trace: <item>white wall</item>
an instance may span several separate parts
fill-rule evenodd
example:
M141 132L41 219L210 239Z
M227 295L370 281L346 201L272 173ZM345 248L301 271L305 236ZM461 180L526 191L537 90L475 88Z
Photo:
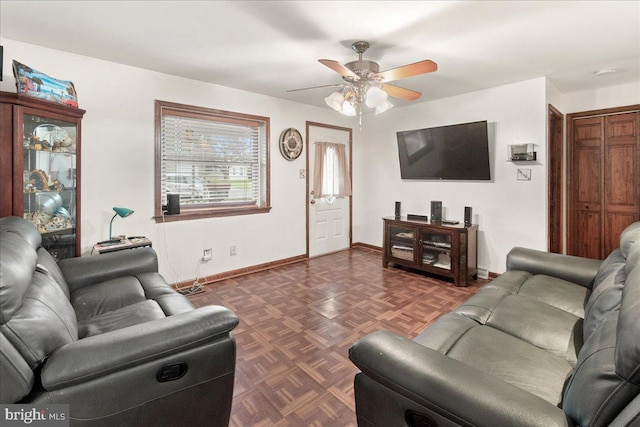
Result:
M572 113L625 106L630 105L640 104L640 81L633 83L603 88L595 90L575 92L562 95L562 108L561 112L566 115Z
M505 255L512 247L517 245L546 250L546 168L544 160L524 164L507 162L507 146L511 144L534 143L539 159L546 159L546 124L545 79L542 78L395 109L365 121L361 137L354 150L354 240L378 246L382 245L382 217L393 215L395 201L402 201L402 214L429 214L431 200L443 201L444 217L463 221L464 205L473 207L473 222L479 225L479 266L498 273L505 270ZM401 180L399 167L396 132L406 130L477 121L488 120L492 181L423 181ZM518 167L532 170L532 181L518 181L515 174Z
M171 283L194 278L203 248L213 248L214 261L202 264L199 274L208 275L301 255L305 253L305 181L297 175L305 167L304 154L296 161L288 162L279 154L278 137L283 128L294 127L304 133L306 120L354 128L354 202L353 241L382 246L382 217L392 215L395 200L403 203L403 213L429 214L430 200L442 200L446 217L462 221L464 206L473 206L475 223L479 224L479 266L497 273L504 271L506 253L515 245L546 249L546 152L547 102L551 102L564 114L572 112L640 103L640 83L563 96L543 78L513 84L439 100L393 109L379 116L364 116L362 130L358 130L357 119L343 117L328 108L314 107L216 85L199 82L0 38L4 48L5 70L0 90L16 92L9 62L14 59L57 78L73 80L79 95L80 107L87 110L83 123L82 174L82 251L87 255L93 243L106 238L113 205L135 209L135 215L114 220L114 234L145 235L151 238L159 254L161 271ZM156 99L271 117L271 212L267 214L176 222L158 225L152 218L154 206L154 103ZM490 130L492 182L455 182L401 181L395 131L486 120ZM507 163L507 145L534 142L540 160L532 164ZM532 181L517 181L517 168L531 168ZM229 256L229 245L238 246L238 256Z
M305 153L290 163L280 155L278 144L279 135L284 128L295 127L304 135L306 120L342 126L354 126L354 120L345 118L328 109L314 107L216 85L191 80L0 38L4 50L5 72L0 87L2 91L16 92L10 63L14 59L56 78L73 81L78 93L80 108L87 110L82 125L82 252L87 255L95 242L107 238L113 205L132 208L136 212L128 218L116 218L113 224L113 234L145 235L150 238L159 255L161 273L171 282L193 279L204 248L213 248L213 261L201 264L200 275L208 275L301 255L306 252L305 201L305 180L299 178L299 169L305 169ZM271 117L271 212L266 214L207 219L156 224L152 217L154 213L154 103L156 99ZM230 245L237 245L238 254L232 257L228 254Z

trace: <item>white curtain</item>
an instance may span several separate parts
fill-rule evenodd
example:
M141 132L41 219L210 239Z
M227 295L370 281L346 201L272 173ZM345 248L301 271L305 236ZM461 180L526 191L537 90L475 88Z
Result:
M315 142L314 180L313 189L315 199L322 198L343 198L351 195L351 183L346 154L346 146L343 144L327 142Z

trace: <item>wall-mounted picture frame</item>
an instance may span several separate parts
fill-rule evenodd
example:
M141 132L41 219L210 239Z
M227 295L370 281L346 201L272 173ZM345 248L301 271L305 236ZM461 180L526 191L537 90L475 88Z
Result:
M279 143L280 152L285 159L292 161L296 159L301 155L303 148L303 142L302 137L299 131L294 128L289 128L282 131L280 136Z

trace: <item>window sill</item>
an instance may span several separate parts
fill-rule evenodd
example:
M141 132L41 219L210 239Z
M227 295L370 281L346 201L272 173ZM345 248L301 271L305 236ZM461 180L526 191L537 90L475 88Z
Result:
M271 209L270 205L269 207L228 208L206 209L181 209L181 214L171 215L157 215L153 217L157 223L173 222L178 221L192 220L208 218L246 215L268 213Z

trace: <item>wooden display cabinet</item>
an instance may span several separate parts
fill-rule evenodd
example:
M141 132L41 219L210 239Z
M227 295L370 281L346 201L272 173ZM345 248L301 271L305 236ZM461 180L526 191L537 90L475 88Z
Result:
M6 92L0 92L0 177L4 186L0 198L0 216L19 216L30 220L38 227L43 239L42 245L57 259L80 256L80 175L81 121L85 111L55 103Z
M384 269L391 263L404 266L451 279L455 285L465 287L469 285L469 281L477 279L477 225L465 226L461 224L450 225L439 222L432 222L394 218L383 218L384 224L383 265Z

